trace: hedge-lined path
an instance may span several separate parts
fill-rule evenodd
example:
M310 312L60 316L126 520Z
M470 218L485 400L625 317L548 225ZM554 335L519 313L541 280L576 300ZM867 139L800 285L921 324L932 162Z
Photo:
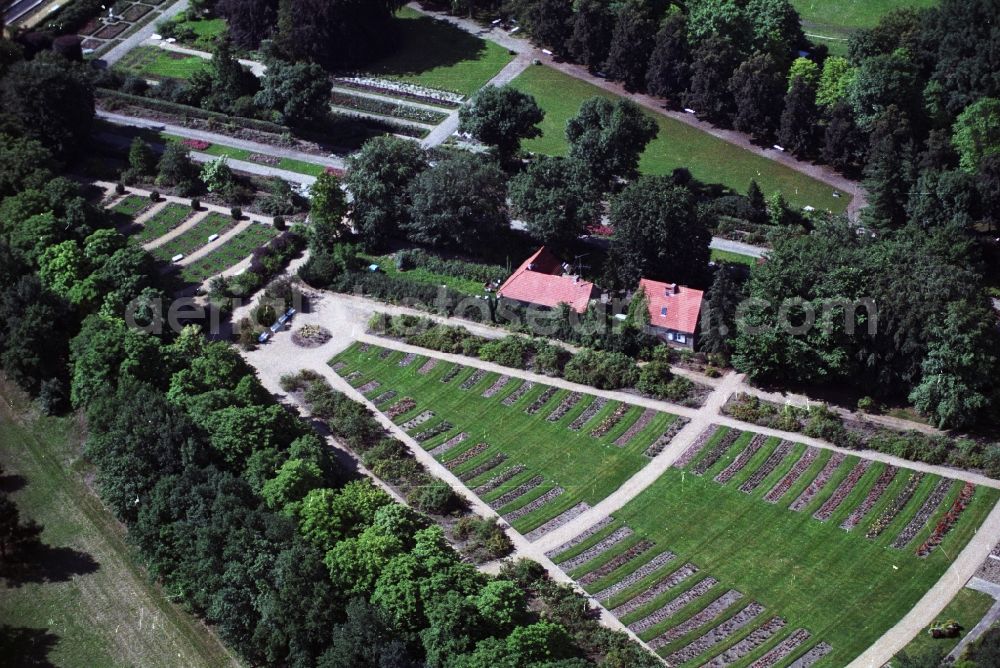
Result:
M426 9L415 2L406 5L418 12L447 22L482 39L487 39L515 52L531 61L538 60L547 66L616 95L633 101L649 111L674 119L757 155L776 162L846 193L852 197L846 212L852 220L857 220L859 211L867 205L867 194L861 185L848 179L829 167L800 161L788 153L758 146L741 133L716 127L707 122L698 120L694 115L664 108L664 101L647 95L627 92L620 84L594 76L584 67L564 61L559 61L552 55L545 53L525 38L511 36L500 29L482 26L472 20Z

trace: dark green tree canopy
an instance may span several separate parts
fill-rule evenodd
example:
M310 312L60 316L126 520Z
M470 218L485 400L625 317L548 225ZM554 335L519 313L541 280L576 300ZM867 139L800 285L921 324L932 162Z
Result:
M542 132L538 125L544 119L544 113L537 105L533 97L508 86L501 87L487 86L478 91L459 111L459 130L470 134L482 143L495 147L501 159L506 160L518 150L521 140L542 136Z
M511 181L509 194L513 215L526 221L528 231L534 238L547 245L564 246L583 234L588 226L599 222L601 212L600 189L591 177L587 165L573 158L549 157L539 157Z
M570 143L570 156L587 164L595 178L605 185L610 184L616 178L634 178L638 172L639 157L648 143L658 135L657 123L648 116L633 101L622 99L614 102L602 97L595 97L584 102L577 115L568 121L565 134Z

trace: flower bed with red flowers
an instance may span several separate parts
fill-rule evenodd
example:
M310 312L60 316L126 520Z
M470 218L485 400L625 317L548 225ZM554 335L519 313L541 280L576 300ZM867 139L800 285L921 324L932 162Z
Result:
M742 593L736 590L730 590L714 601L708 606L682 623L668 630L655 638L648 643L651 648L655 650L667 645L690 632L715 619L731 606L744 597Z
M770 503L777 503L787 492L791 487L808 469L819 454L819 450L810 446L792 467L788 473L765 495L764 500Z
M496 476L490 479L483 484L477 487L473 490L476 494L481 496L495 489L522 472L527 468L522 465L517 465L505 470Z
M468 482L489 471L493 470L505 461L508 457L503 453L498 453L485 462L474 468L459 475L459 479L463 482Z
M959 519L962 513L972 500L975 492L975 487L972 483L966 482L951 508L938 523L930 536L917 550L917 556L926 557L937 546L941 543L945 535L952 529Z
M652 409L645 409L636 421L620 436L615 441L616 447L624 447L643 429L651 422L658 412Z
M627 404L620 404L610 415L603 419L599 425L591 432L591 436L598 438L602 437L615 427L625 414L630 410L631 406Z
M805 508L829 481L832 477L835 471L846 458L844 454L838 452L834 452L823 468L794 502L789 506L789 510L800 511Z
M821 506L812 516L821 521L826 521L855 487L863 475L867 472L871 465L871 461L867 460L862 460L855 466L844 480L840 484L834 492Z
M952 483L951 479L941 479L907 526L903 529L893 542L892 547L902 549L921 531L946 495Z
M534 387L535 383L532 381L524 381L521 385L508 396L502 400L502 404L506 406L511 406L515 403Z
M544 477L540 475L536 475L524 483L505 493L495 499L489 503L490 507L495 510L503 507L529 492L540 485L544 482Z
M680 609L701 598L714 588L718 581L711 577L707 577L696 584L692 588L681 594L647 616L629 625L628 628L635 633L642 633L676 614Z
M742 432L735 429L730 429L709 452L702 457L691 469L693 473L700 476L706 473L715 463L719 461L732 445Z
M710 648L724 641L744 628L765 611L764 606L756 602L752 602L734 616L706 633L691 643L679 650L665 657L669 665L680 665L689 661L704 653Z
M715 481L721 484L726 484L738 473L743 469L754 455L760 450L768 436L761 434L756 434L744 450L722 471L715 477Z
M446 468L452 471L474 458L486 450L490 446L486 443L479 443L467 450L445 464ZM458 436L468 436L464 433ZM453 438L459 438L457 436Z
M739 488L741 492L750 493L754 491L761 483L778 465L787 455L790 451L792 447L792 442L783 439L768 458L751 475Z
M656 555L648 562L618 582L600 591L595 593L595 597L604 603L620 592L624 591L635 584L656 571L677 557L671 552L665 551Z
M204 151L208 149L212 146L212 143L207 141L195 139L183 139L181 142L182 145L190 149L198 151Z
M462 432L445 441L445 442L429 451L432 456L438 457L448 452L468 439L469 434L465 432Z
M655 545L652 542L644 539L631 547L621 554L616 556L605 564L598 568L585 574L576 580L582 585L585 585L593 583L602 578L629 562L637 558Z
M898 471L896 467L887 465L878 479L869 492L864 500L850 514L840 525L840 528L848 531L852 530L880 499L889 485L894 479Z
M505 520L512 522L524 517L538 509L564 493L564 489L560 487L555 487L530 502L519 508L504 515Z
M866 534L866 538L870 540L875 538L881 534L908 502L924 477L923 473L915 472L910 474L904 489L900 491L888 507L883 510L873 523Z
M411 410L416 406L416 402L411 398L405 397L386 410L386 416L393 419Z

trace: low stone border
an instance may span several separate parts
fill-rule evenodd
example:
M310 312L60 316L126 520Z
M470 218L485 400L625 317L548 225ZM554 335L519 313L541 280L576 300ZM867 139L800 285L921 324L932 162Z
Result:
M665 646L715 619L733 605L745 596L737 590L729 590L702 610L678 625L666 631L652 640L647 644L653 649L658 649Z
M783 439L775 448L769 456L751 475L740 487L740 491L748 494L753 492L763 481L767 476L775 470L780 462L783 461L792 448L792 442Z
M504 388L510 381L512 377L505 375L501 375L493 384L483 392L482 397L485 398L490 398L494 396Z
M676 555L669 551L665 551L656 555L648 562L634 571L624 578L606 588L595 593L595 597L602 602L606 602L618 593L627 589L653 573L676 558Z
M463 482L467 482L474 479L487 472L495 468L504 462L508 457L502 452L496 454L490 459L476 467L459 475L459 479Z
M429 373L439 364L439 358L429 357L424 363L418 370L419 374L425 375Z
M363 395L368 393L380 387L380 382L376 380L372 380L356 389Z
M649 540L643 539L638 543L629 548L624 552L618 555L601 566L577 579L581 585L587 585L597 581L623 566L639 557L654 546L655 544Z
M511 406L519 400L536 385L533 381L525 381L509 395L503 399L501 403L506 406Z
M711 467L720 460L742 433L738 430L734 429L729 429L729 431L721 438L717 444L692 466L691 471L696 475L704 475L707 471Z
M846 497L857 485L860 480L870 467L872 462L869 460L861 460L851 471L845 479L840 484L834 492L821 506L812 516L821 521L826 521L840 505Z
M791 668L807 668L817 662L832 651L832 647L825 642L821 642L807 652L801 657L788 666Z
M594 559L632 535L633 531L630 527L624 526L617 529L608 536L584 551L559 565L565 572L569 572Z
M609 515L583 532L566 542L546 552L546 557L553 558L571 549L602 530L614 522L614 517Z
M581 502L572 507L524 535L529 542L534 542L546 534L564 525L578 517L591 508L591 506L585 502Z
M488 443L479 443L443 465L447 468L452 471L467 462L481 454L490 447ZM463 432L454 438L468 435ZM434 454L433 449L430 453Z
M624 403L615 408L612 414L603 419L600 424L591 431L591 436L595 438L600 438L604 436L618 424L627 412L631 409L632 405Z
M601 397L594 397L593 401L584 410L569 426L572 431L578 431L604 407L608 403L608 399Z
M408 431L423 424L434 417L435 413L430 410L425 410L413 418L401 424L399 427L405 431Z
M691 563L687 563L653 586L611 610L612 614L619 618L644 606L698 572L698 567Z
M452 429L453 425L447 421L442 421L441 423L415 435L414 438L417 441L422 443L430 440L437 436L446 432Z
M387 409L385 414L389 419L393 419L411 410L416 407L416 402L411 398L405 397Z
M953 482L951 479L943 478L938 483L924 502L916 514L891 544L893 548L901 549L907 545L923 528L947 494Z
M755 434L745 449L721 472L715 478L716 483L726 484L738 473L743 470L752 457L759 451L767 439L767 436L762 434Z
M516 465L506 469L496 476L487 481L473 490L477 495L481 496L493 490L522 472L527 468L522 465Z
M718 431L721 427L718 425L713 424L701 432L676 461L672 465L674 468L683 469L693 462L704 447Z
M492 509L496 510L505 506L539 486L544 482L544 477L540 475L536 475L524 483L505 493L498 497L489 504Z
M765 607L756 602L751 602L748 606L729 619L709 631L685 647L665 657L670 665L679 665L699 656L717 644L724 641L747 626L765 611Z
M523 506L502 516L509 522L513 522L533 512L563 494L565 490L560 487L555 487Z
M793 652L810 638L811 634L806 629L797 629L787 638L782 641L752 664L749 668L769 668L779 663Z
M657 414L657 411L647 408L643 412L633 424L620 436L615 440L614 444L618 447L624 447L641 431L650 424L650 423Z
M437 457L445 454L468 439L469 435L467 432L461 432L443 443L428 451L432 456ZM462 454L464 457L468 452ZM462 461L467 461L469 457ZM485 450L485 447L481 449Z
M715 657L703 667L706 668L724 668L735 663L752 652L765 643L779 631L786 626L786 621L779 617L774 617L753 631L743 639Z
M905 486L896 496L887 508L886 507L874 521L866 534L866 538L870 540L879 536L884 530L895 518L912 497L924 476L923 472L912 472L908 478Z
M648 457L653 458L659 455L671 442L676 436L690 421L687 417L677 417L670 425L666 431L659 437L645 450L643 454Z
M441 383L448 383L452 381L465 367L461 365L455 364L441 379Z
M837 452L833 452L825 465L817 475L789 507L790 510L798 512L804 509L822 489L829 481L833 475L835 470L841 465L846 458L844 454Z
M558 421L563 417L579 402L582 397L581 393L571 392L563 400L547 417L547 421L554 422Z
M809 446L807 448L785 476L773 486L764 497L764 500L775 505L788 491L806 472L819 455L819 449Z
M537 413L552 397L556 392L558 388L550 386L530 405L524 410L527 414L532 415Z
M638 634L642 633L651 628L670 618L683 608L704 596L718 584L717 580L711 577L707 577L697 583L690 589L679 595L645 617L629 625L629 629Z
M840 528L849 531L856 527L862 519L876 504L881 498L898 473L898 468L891 465L886 465L879 477L864 499L848 516L840 525Z
M483 379L487 372L482 369L476 369L466 380L461 383L460 389L465 390L469 390Z

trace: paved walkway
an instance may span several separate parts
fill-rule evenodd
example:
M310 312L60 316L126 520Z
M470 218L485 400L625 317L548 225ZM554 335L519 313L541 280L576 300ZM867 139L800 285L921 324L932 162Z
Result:
M850 195L852 199L847 208L848 215L855 221L860 210L867 205L866 193L860 184L850 180L829 167L800 161L788 153L758 146L741 133L716 127L698 119L693 115L664 108L664 101L647 95L628 92L619 84L594 76L586 68L567 62L559 62L524 38L513 37L499 28L485 27L471 20L425 9L413 1L407 6L414 10L445 21L478 37L492 41L531 60L537 59L552 68L612 93L632 100L646 109L696 128L708 134L818 180Z
M106 64L106 67L110 67L116 63L130 51L156 33L158 23L171 19L188 8L188 0L180 0L164 10L158 17L149 22L139 30L105 53L99 60Z

